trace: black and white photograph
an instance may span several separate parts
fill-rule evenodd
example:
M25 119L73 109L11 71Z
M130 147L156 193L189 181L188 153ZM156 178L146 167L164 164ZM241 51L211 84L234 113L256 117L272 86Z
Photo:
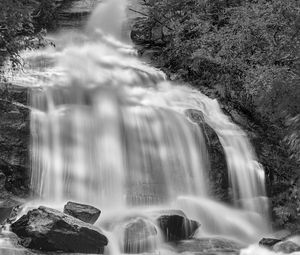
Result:
M0 255L267 255L300 255L300 0L0 0Z

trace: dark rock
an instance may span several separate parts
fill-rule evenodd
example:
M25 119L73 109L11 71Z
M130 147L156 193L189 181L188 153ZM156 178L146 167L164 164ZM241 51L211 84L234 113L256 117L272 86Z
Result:
M26 105L28 100L28 88L10 85L11 84L0 84L0 160L0 170L5 176L5 190L12 192L16 195L21 195L28 194L29 190L29 144L30 139L29 110Z
M278 252L287 253L291 253L295 252L300 251L300 246L297 244L291 241L283 241L276 243L273 247L273 251Z
M81 204L73 202L68 202L64 207L64 213L70 215L87 223L94 224L97 220L99 218L101 211L93 206Z
M155 251L157 244L156 242L157 232L155 225L148 220L141 218L137 218L128 223L125 227L124 236L124 253L136 253L134 254L141 253L151 252Z
M104 252L104 246L108 245L108 240L98 228L56 210L45 207L40 207L37 209L32 210L11 225L11 230L21 238L21 243L24 247L36 250L47 251L77 253L94 253L98 254Z
M259 245L267 247L271 247L282 240L279 239L271 238L264 238L259 241Z
M230 188L228 176L228 170L225 153L222 145L217 134L205 121L204 115L201 111L193 109L189 109L185 111L186 116L193 122L199 125L205 137L209 157L210 161L210 166L206 166L208 168L210 167L209 176L211 183L210 182L211 189L215 197L222 201L227 202L232 200L230 192Z
M233 241L222 238L203 238L199 239L194 239L181 241L172 243L172 245L178 253L186 252L190 252L198 254L219 254L223 252L227 254L228 255L235 254L239 254L240 249L244 248L242 245Z
M200 224L196 221L188 219L185 214L181 211L175 211L169 210L171 211L166 211L160 216L159 216L157 220L158 224L162 231L167 242L168 241L176 241L188 239L192 237L197 229L199 228Z

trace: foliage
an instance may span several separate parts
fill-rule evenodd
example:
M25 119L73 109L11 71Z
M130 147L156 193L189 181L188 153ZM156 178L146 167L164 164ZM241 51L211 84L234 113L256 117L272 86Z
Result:
M0 66L8 56L14 67L21 64L19 54L21 50L31 49L44 46L46 42L44 39L45 32L44 28L49 25L54 16L53 15L55 7L53 3L55 1L45 0L0 0L0 7L1 10L0 15Z
M273 198L274 209L273 209L276 219L276 220L275 224L279 226L285 226L285 227L295 231L299 229L300 225L300 189L297 183L291 183L293 184L289 185L289 189L285 192L280 193L277 197Z
M265 156L261 151L259 157L265 164L272 186L281 185L287 185L286 189L273 196L274 215L278 224L285 224L299 216L295 211L299 202L299 188L296 190L295 181L299 176L300 152L300 29L300 1L296 0L283 1L279 0L181 0L163 0L159 1L143 0L142 2L147 9L148 17L144 24L154 27L159 24L163 27L165 44L159 53L155 55L157 63L174 73L180 74L181 78L193 84L201 89L205 87L216 90L219 97L223 100L232 102L263 126L266 138L270 139L274 145ZM290 195L294 198L289 200Z

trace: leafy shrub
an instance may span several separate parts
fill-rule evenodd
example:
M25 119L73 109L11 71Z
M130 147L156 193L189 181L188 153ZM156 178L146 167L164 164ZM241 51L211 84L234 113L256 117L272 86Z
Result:
M300 20L300 2L296 0L285 1L279 0L210 0L163 0L159 1L143 0L148 12L147 26L151 24L161 24L165 33L165 45L155 59L163 67L178 75L183 79L198 87L206 87L215 89L222 100L229 101L240 108L263 126L265 138L273 146L262 146L259 157L264 165L269 179L269 185L272 190L279 186L286 187L278 192L272 191L268 192L273 196L273 212L277 225L285 225L289 222L295 222L299 214L299 189L296 184L299 176L300 154Z
M44 39L45 31L44 29L50 26L54 21L56 4L55 6L55 1L45 0L0 0L0 7L1 10L0 15L0 66L7 57L8 57L12 63L13 67L20 65L20 61L19 52L23 50L36 48L44 46L46 42Z

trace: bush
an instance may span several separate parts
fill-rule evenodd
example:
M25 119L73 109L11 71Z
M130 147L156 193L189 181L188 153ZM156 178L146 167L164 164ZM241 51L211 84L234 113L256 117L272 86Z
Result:
M8 57L11 62L13 67L15 67L21 64L21 60L18 53L23 50L36 48L44 46L46 42L44 39L45 31L44 29L50 26L55 14L55 5L53 1L47 0L0 0L0 7L1 11L0 14L0 65L3 64L4 60Z
M286 187L278 193L271 189L270 194L273 198L273 212L277 225L283 225L289 222L294 222L299 215L296 210L299 205L299 189L296 185L299 176L300 154L300 25L300 2L296 0L285 1L279 0L213 0L209 1L201 0L163 0L159 1L143 0L148 12L147 26L160 24L166 34L165 38L166 42L160 53L156 53L156 61L163 67L174 73L180 74L180 78L200 88L204 86L215 90L223 101L233 103L263 126L265 142L259 156L265 167L269 179L269 185L273 189L278 186ZM269 141L272 145L266 146Z

